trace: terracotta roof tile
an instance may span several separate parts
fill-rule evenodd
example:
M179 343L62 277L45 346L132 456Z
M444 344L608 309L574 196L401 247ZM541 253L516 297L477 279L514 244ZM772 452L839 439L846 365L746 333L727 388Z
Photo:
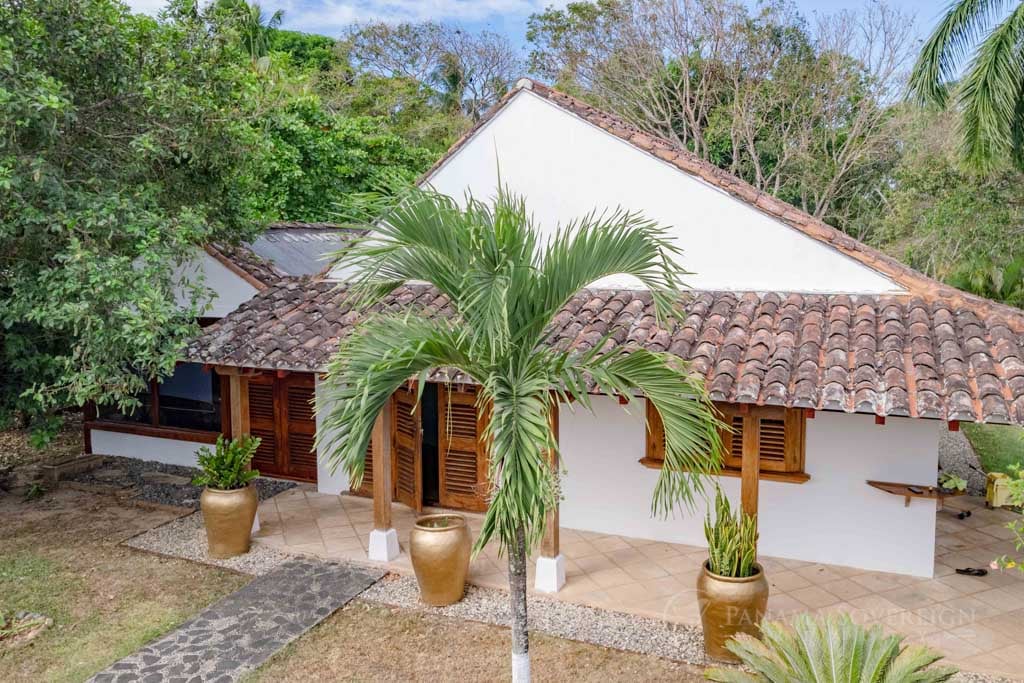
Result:
M668 352L690 361L715 400L950 420L1024 423L1024 348L1002 316L909 296L819 295L780 293L691 292L685 297L679 322L670 327L657 325L649 294L637 291L584 290L556 315L551 330L554 345L582 350L601 342L626 349L641 347ZM322 372L343 337L362 319L349 306L344 287L329 281L290 278L272 286L211 327L189 347L189 357L200 362L254 368ZM392 311L412 310L428 317L448 317L454 314L446 299L427 285L398 287L381 306ZM458 382L466 379L445 373Z

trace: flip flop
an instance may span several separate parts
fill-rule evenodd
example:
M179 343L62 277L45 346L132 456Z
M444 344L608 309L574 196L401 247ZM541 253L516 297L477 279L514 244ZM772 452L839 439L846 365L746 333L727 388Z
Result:
M960 568L955 570L955 573L962 575L970 576L975 577L983 577L987 575L988 571L984 569L976 568Z

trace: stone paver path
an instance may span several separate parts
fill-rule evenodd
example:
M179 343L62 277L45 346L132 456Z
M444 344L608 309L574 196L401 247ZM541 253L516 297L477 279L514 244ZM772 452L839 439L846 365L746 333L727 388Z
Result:
M96 683L195 683L206 682L229 683L256 668L276 652L320 622L378 580L384 574L382 570L307 558L298 558L290 560L206 609L174 631L146 646L90 679Z

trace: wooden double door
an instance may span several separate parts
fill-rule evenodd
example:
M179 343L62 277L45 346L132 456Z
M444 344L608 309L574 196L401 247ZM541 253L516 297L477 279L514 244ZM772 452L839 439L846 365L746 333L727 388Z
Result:
M488 467L487 452L483 439L487 411L478 408L476 391L471 388L462 388L441 384L431 384L424 391L436 391L435 425L425 425L423 405L417 401L417 389L403 387L393 394L391 437L392 494L394 498L418 511L423 508L425 471L436 472L437 503L442 507L471 511L486 510L488 493ZM368 449L363 482L357 493L372 495L372 456ZM424 426L430 429L436 426L436 446L424 447ZM436 459L436 467L424 467L425 458Z
M248 379L248 408L251 435L261 438L261 442L253 459L253 467L263 475L313 482L317 480L317 463L315 445L316 428L313 403L315 391L313 374L291 373L281 377L262 375Z

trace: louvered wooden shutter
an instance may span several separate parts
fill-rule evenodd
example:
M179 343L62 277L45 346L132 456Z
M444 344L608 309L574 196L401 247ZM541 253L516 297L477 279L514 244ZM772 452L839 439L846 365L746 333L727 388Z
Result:
M311 380L304 375L291 375L283 382L281 390L283 395L286 421L286 432L288 475L295 478L307 480L315 480L317 475L317 464L315 448L315 436L316 428L313 406L314 388Z
M737 406L718 406L732 427L732 433L722 438L726 449L726 468L742 469L742 437L744 420L758 420L759 442L760 470L766 472L787 473L802 472L804 464L804 446L805 424L803 411L771 406L752 406L745 415L740 413Z
M250 434L262 440L253 458L252 467L263 474L273 475L282 473L277 460L277 448L274 394L274 384L272 380L263 378L251 378L248 382L248 393Z
M442 506L474 511L486 511L488 498L487 451L482 436L484 432L484 418L477 406L477 393L473 390L461 390L442 384L438 390L438 409L439 501Z
M420 411L416 401L417 393L415 389L401 388L394 393L392 440L392 454L394 498L418 511L422 509L422 436Z

